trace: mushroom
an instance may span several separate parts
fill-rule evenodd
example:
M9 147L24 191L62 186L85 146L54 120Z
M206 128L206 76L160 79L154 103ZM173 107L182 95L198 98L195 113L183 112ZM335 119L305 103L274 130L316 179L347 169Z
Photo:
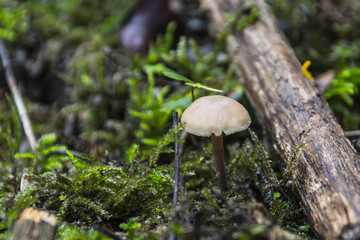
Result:
M186 124L185 127L185 131L198 136L207 137L211 136L212 140L215 167L219 174L219 182L222 193L228 189L224 161L223 139L222 132L223 132L227 135L247 129L251 122L250 116L245 108L237 101L231 98L219 95L215 95L213 96L208 96L202 97L193 102L183 113L181 118L181 122Z

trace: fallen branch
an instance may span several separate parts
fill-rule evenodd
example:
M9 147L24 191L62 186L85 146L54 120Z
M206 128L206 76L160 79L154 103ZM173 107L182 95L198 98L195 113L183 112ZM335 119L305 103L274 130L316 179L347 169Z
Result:
M36 143L36 139L32 129L30 120L27 113L22 97L17 85L17 82L12 71L10 62L7 50L6 49L4 42L0 39L0 55L2 60L2 64L6 74L6 78L8 86L10 90L16 106L18 110L19 115L23 125L24 131L30 146L31 150L34 151L35 149Z
M360 162L355 150L334 117L327 103L316 88L314 84L305 77L301 70L301 66L293 51L277 28L274 17L269 8L262 0L202 0L202 5L208 9L212 20L218 32L223 32L224 28L230 31L226 38L228 50L233 59L235 68L246 91L247 96L272 141L275 150L283 161L284 165L291 165L297 166L289 172L301 199L303 208L318 235L327 239L360 239ZM229 16L237 17L250 12L241 13L242 7L251 3L259 14L246 28L240 28L235 24L231 29L227 27ZM294 165L294 152L297 152L295 161ZM302 146L301 152L298 147Z

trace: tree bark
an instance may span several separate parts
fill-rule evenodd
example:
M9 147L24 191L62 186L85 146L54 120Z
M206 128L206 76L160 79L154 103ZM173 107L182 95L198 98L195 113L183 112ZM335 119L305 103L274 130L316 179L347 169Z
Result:
M54 214L50 214L50 213L44 210L37 210L33 208L27 208L23 210L14 224L12 233L11 240L51 240L55 237L57 230L57 220Z
M238 16L244 4L254 3L260 13L257 19L244 29L240 31L235 26L231 28L226 38L228 50L233 59L236 70L245 89L246 94L272 141L274 149L281 157L285 165L289 165L296 156L297 166L291 174L295 186L300 196L303 208L318 235L326 239L360 239L360 161L354 149L334 117L327 103L316 88L313 82L308 80L301 71L301 66L292 49L278 29L271 11L263 0L202 0L202 4L209 12L218 33L223 31L227 25L226 15ZM306 143L298 155L294 154L302 143Z

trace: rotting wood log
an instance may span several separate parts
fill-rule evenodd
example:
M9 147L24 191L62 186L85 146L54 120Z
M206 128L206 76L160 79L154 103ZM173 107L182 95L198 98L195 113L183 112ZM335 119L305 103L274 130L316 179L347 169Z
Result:
M47 211L43 210L39 210L32 208L25 208L21 213L15 223L13 228L11 240L50 240L54 239L57 229L57 220L54 214L52 214Z
M235 68L245 89L246 94L272 141L274 149L280 156L285 164L289 164L294 155L295 151L303 142L307 143L297 157L297 167L291 173L295 187L299 194L303 208L308 218L312 223L318 236L327 239L360 239L360 161L350 142L344 135L343 131L333 115L327 103L316 88L314 84L305 77L301 70L301 66L293 51L277 27L275 19L268 5L262 0L201 0L202 6L206 8L218 33L226 28L230 13L236 17L244 4L254 3L260 14L257 19L243 30L238 30L236 26L232 28L226 38L228 52L232 56Z

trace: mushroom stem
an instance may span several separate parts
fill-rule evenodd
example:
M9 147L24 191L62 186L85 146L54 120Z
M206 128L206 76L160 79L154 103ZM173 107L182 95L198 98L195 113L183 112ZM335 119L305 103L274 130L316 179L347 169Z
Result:
M228 190L225 167L224 162L224 157L223 142L223 138L222 134L219 136L215 136L215 134L210 135L212 139L213 149L214 161L217 172L218 170L219 176L219 182L221 191L224 192Z

